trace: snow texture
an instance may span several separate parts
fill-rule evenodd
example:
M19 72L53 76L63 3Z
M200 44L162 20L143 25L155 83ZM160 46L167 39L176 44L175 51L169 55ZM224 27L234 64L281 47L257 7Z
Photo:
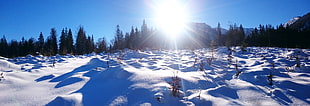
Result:
M28 56L11 59L0 57L0 106L25 105L72 106L116 106L125 105L134 106L138 105L143 106L161 105L166 106L186 106L231 105L270 105L274 106L281 105L310 105L310 71L310 50L306 49L248 47L245 52L238 47L232 48L231 56L229 56L230 52L227 48L223 47L214 50L208 49L186 50L148 50L142 51L126 50L111 54L92 54L73 56L69 55L48 57L44 56ZM171 95L171 79L176 76L181 79L180 97L175 97ZM272 86L267 79L271 72L272 76ZM211 60L211 65L206 63ZM235 74L240 71L239 75Z

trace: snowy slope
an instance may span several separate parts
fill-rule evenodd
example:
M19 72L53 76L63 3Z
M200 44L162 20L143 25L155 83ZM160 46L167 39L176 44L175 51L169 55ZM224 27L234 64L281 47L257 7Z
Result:
M287 27L293 24L301 18L302 17L299 16L295 17L291 19L283 25L285 26L283 27Z
M80 56L55 56L51 57L37 56L29 56L12 59L0 58L0 70L4 77L0 82L0 106L15 105L47 105L51 106L68 105L80 106L107 105L113 106L124 105L136 105L149 106L153 105L176 106L188 105L192 106L197 105L272 105L310 105L310 93L306 91L310 89L310 59L309 61L310 50L300 49L266 48L250 47L247 52L242 52L238 47L233 49L231 57L232 62L229 62L229 51L225 48L219 48L215 50L205 49L201 49L192 51L188 50L158 50L136 51L128 50L122 53L106 54L92 54ZM173 76L178 76L181 80L180 97L175 97L170 94L171 88L170 82ZM269 85L267 77L271 71L273 74L273 85ZM295 67L298 59L302 67ZM236 70L241 71L240 75L236 77ZM206 62L212 58L211 66ZM200 70L200 66L203 66L203 71ZM295 70L292 72L287 72L287 70ZM274 68L271 66L274 62ZM200 64L202 61L204 65Z

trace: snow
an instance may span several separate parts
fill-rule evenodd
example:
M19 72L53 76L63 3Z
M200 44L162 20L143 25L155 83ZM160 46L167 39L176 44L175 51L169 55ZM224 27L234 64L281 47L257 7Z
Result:
M233 48L232 56L232 62L228 62L229 54L228 48L222 47L213 50L209 49L185 50L147 50L143 51L125 50L126 51L110 54L90 54L75 56L70 55L60 56L60 55L48 57L44 56L31 56L19 57L11 59L0 57L0 74L3 73L0 77L0 106L23 105L42 105L55 106L64 105L81 106L106 105L113 106L126 105L155 106L160 105L169 106L222 105L310 105L310 88L310 50L306 49L271 48L255 47L248 47L245 53L238 47ZM180 97L175 97L170 94L171 90L170 82L174 76L178 76L181 80ZM273 85L269 85L267 78L271 71L273 74ZM201 60L204 62L203 71L199 69ZM236 65L241 72L239 76L236 76ZM212 59L211 65L206 63L207 59ZM302 67L295 67L298 60ZM292 69L294 72L288 72L287 69Z
M302 17L299 16L297 17L295 17L291 19L286 23L285 22L284 27L287 27L293 24Z

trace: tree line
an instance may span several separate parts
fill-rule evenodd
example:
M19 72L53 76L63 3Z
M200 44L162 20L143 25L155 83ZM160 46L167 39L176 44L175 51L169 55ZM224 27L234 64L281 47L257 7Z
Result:
M214 40L214 44L218 46L228 46L226 47L235 46L246 46L267 47L271 47L292 48L310 48L310 41L309 43L310 35L310 28L304 29L298 29L290 27L289 26L285 27L281 24L275 27L271 25L259 25L259 27L254 29L251 33L250 35L245 35L244 30L244 29L241 24L238 28L236 24L230 26L230 27L226 34L221 34L220 27L220 23L218 26L218 33L216 39Z
M215 38L210 37L211 35L202 27L193 27L185 33L176 37L174 42L165 34L159 30L149 28L144 19L140 29L132 26L130 32L123 33L118 24L116 27L114 38L108 44L104 37L100 38L95 43L93 36L87 36L83 27L79 27L75 42L74 41L71 29L63 28L58 41L57 38L57 33L55 28L52 28L50 33L45 40L42 31L37 39L33 38L25 39L24 37L19 41L15 40L7 41L4 35L0 40L0 55L6 57L11 57L24 56L29 54L34 55L41 55L52 56L57 54L64 55L69 54L76 55L80 55L94 52L96 53L107 52L111 52L124 49L126 48L135 50L148 48L153 49L174 49L175 45L179 49L193 49L220 46L252 46L275 47L287 47L310 48L309 37L310 29L299 30L288 27L284 27L281 23L277 28L270 25L259 25L259 27L254 29L250 35L245 35L244 29L242 24L238 26L237 24L230 25L229 29L226 33L222 33L222 29L219 22L217 27L212 29L215 31ZM201 26L201 24L194 24L197 26Z
M286 27L283 26L283 24L279 24L281 25L274 27L271 25L259 25L259 28L255 28L250 35L246 38L246 42L251 46L252 46L274 47L291 48L310 48L310 41L309 43L310 35L310 28L304 29L303 30L299 29L292 28L288 26Z
M107 44L104 37L99 39L95 44L93 37L94 36L86 36L85 32L83 28L84 27L80 27L78 31L77 37L74 45L72 30L66 28L62 29L58 42L57 37L57 33L55 28L52 28L50 34L47 38L48 39L44 39L44 35L41 32L37 40L36 39L31 37L27 40L23 36L21 40L22 41L12 40L9 42L7 41L5 36L3 36L0 40L0 55L6 57L12 57L10 58L21 56L25 56L29 54L34 55L40 55L53 56L57 54L63 55L70 54L75 54L79 55L93 52L97 52L98 53L103 52L107 50Z

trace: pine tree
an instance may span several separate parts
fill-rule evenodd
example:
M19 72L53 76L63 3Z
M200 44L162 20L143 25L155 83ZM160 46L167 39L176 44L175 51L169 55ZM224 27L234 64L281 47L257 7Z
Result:
M22 41L20 41L18 46L19 50L20 51L18 56L26 56L27 54L27 48L28 50L26 43L27 45L27 42L23 36L21 40Z
M0 56L3 56L8 57L8 50L7 52L8 48L8 44L5 36L3 34L3 36L0 41Z
M237 33L238 36L237 45L242 45L243 42L244 44L245 36L244 29L241 23L238 31L238 35Z
M91 53L93 50L92 44L92 40L90 36L88 36L86 40L85 47L86 47L85 52L86 53Z
M97 43L96 44L97 50L96 51L97 53L106 52L107 50L107 44L104 37L103 38L99 38Z
M137 27L135 29L135 34L133 35L135 35L134 39L136 40L134 40L136 47L135 45L136 49L140 49L140 41L141 43L140 37L140 33Z
M130 40L130 36L128 32L126 32L125 37L124 44L126 45L123 47L128 48L130 48L130 42L131 44Z
M146 23L144 19L143 22L141 26L140 40L139 38L140 42L140 48L144 48L149 47L149 43L148 45L149 41L149 38L148 40L149 36L149 31Z
M34 38L30 38L29 40L28 38L27 45L28 48L26 53L29 54L34 55L35 53L35 39Z
M217 30L216 29L217 33L216 40L216 45L221 46L225 45L224 44L222 35L220 23L218 23Z
M83 28L84 27L80 27L78 33L76 41L75 50L76 50L76 54L81 55L86 53L86 47L87 49L86 45L87 41L85 32Z
M124 39L121 29L120 31L120 27L118 24L116 27L116 31L114 40L112 41L113 43L113 49L116 50L120 50L124 49Z
M67 53L71 54L72 53L74 52L73 37L71 29L69 29L66 41L67 43L66 47L67 45Z
M19 48L19 42L15 40L11 40L9 44L9 48L11 48L7 50L9 50L9 57L15 57L20 56L19 52L20 54L20 48L19 50L20 46Z
M95 51L95 44L93 35L92 34L90 41L90 45L91 49L90 53Z
M40 54L44 53L44 46L45 42L44 41L44 37L41 31L40 33L37 44L37 52L41 53Z
M56 55L58 51L57 37L56 33L56 29L54 28L51 29L50 38L49 37L50 41L50 45L51 43L50 47L51 51L51 55Z
M64 28L61 33L59 47L59 54L63 55L67 53L67 42L68 44L67 40L67 36L68 34L67 29L65 30Z
M136 49L135 43L134 39L135 41L135 34L133 26L132 25L131 30L129 36L130 36L129 41L129 48L132 49Z

